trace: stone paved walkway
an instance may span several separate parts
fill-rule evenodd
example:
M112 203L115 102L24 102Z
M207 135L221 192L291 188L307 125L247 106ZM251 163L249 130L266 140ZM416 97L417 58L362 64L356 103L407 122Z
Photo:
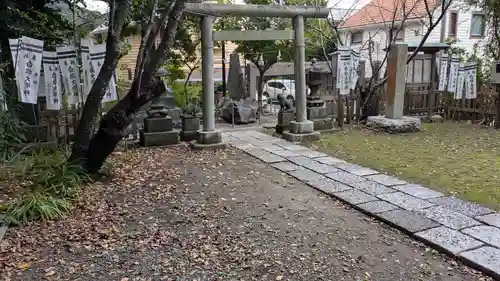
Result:
M304 147L253 130L243 131L225 132L223 136L227 142L281 171L323 192L349 204L361 211L371 215L452 256L457 258L495 278L500 280L500 214L486 207L437 192L420 185L412 184L397 178L380 173L375 170L350 163Z

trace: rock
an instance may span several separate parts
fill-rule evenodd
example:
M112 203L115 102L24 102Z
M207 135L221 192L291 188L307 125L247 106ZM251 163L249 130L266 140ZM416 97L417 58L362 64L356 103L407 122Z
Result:
M234 113L234 124L243 124L252 123L256 121L257 117L258 106L256 102L252 100L241 100L236 102L231 99L227 97L223 97L221 104L221 116L226 122L231 123L233 122L233 111Z
M367 120L367 126L371 127L378 130L393 134L400 133L405 133L416 132L420 131L421 124L421 120L417 118L404 116L401 118L394 119L388 118L384 116L370 116Z

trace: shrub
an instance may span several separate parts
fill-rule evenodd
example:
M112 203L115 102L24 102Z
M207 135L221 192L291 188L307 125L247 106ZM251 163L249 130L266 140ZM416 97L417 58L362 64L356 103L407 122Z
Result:
M79 194L81 185L88 183L91 179L81 166L76 165L72 165L66 162L66 154L60 151L52 152L42 150L26 157L10 166L13 176L25 184L24 189L25 192L18 201L10 203L5 213L7 220L11 222L20 222L24 223L35 220L52 220L60 217L70 210L71 204L71 200L76 198Z
M6 212L5 219L10 223L26 223L32 221L41 220L43 221L48 220L53 220L61 217L70 210L71 206L70 202L68 200L51 196L40 192L34 192L26 195L20 200L15 202L9 206Z
M0 112L0 160L3 162L8 161L11 157L15 155L20 143L25 142L24 129L27 125L16 116L7 112Z

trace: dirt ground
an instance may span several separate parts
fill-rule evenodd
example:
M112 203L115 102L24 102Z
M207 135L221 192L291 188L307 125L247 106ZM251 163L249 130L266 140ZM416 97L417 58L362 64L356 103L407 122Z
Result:
M88 188L84 198L69 217L54 223L40 224L11 229L1 243L0 254L0 277L6 280L114 280L122 281L145 280L342 280L364 281L369 280L492 280L459 263L445 257L391 228L347 207L253 158L233 149L217 152L191 152L182 146L177 148L140 150L113 156L116 174L112 181Z

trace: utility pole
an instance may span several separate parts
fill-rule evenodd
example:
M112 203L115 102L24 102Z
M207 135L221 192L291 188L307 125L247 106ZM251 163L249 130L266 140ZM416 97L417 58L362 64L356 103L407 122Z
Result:
M222 41L222 49L221 47L222 55L222 87L223 95L225 98L226 94L226 64L225 60L226 56L225 51L225 41ZM224 20L223 22L222 20L221 25L222 30L224 30Z

